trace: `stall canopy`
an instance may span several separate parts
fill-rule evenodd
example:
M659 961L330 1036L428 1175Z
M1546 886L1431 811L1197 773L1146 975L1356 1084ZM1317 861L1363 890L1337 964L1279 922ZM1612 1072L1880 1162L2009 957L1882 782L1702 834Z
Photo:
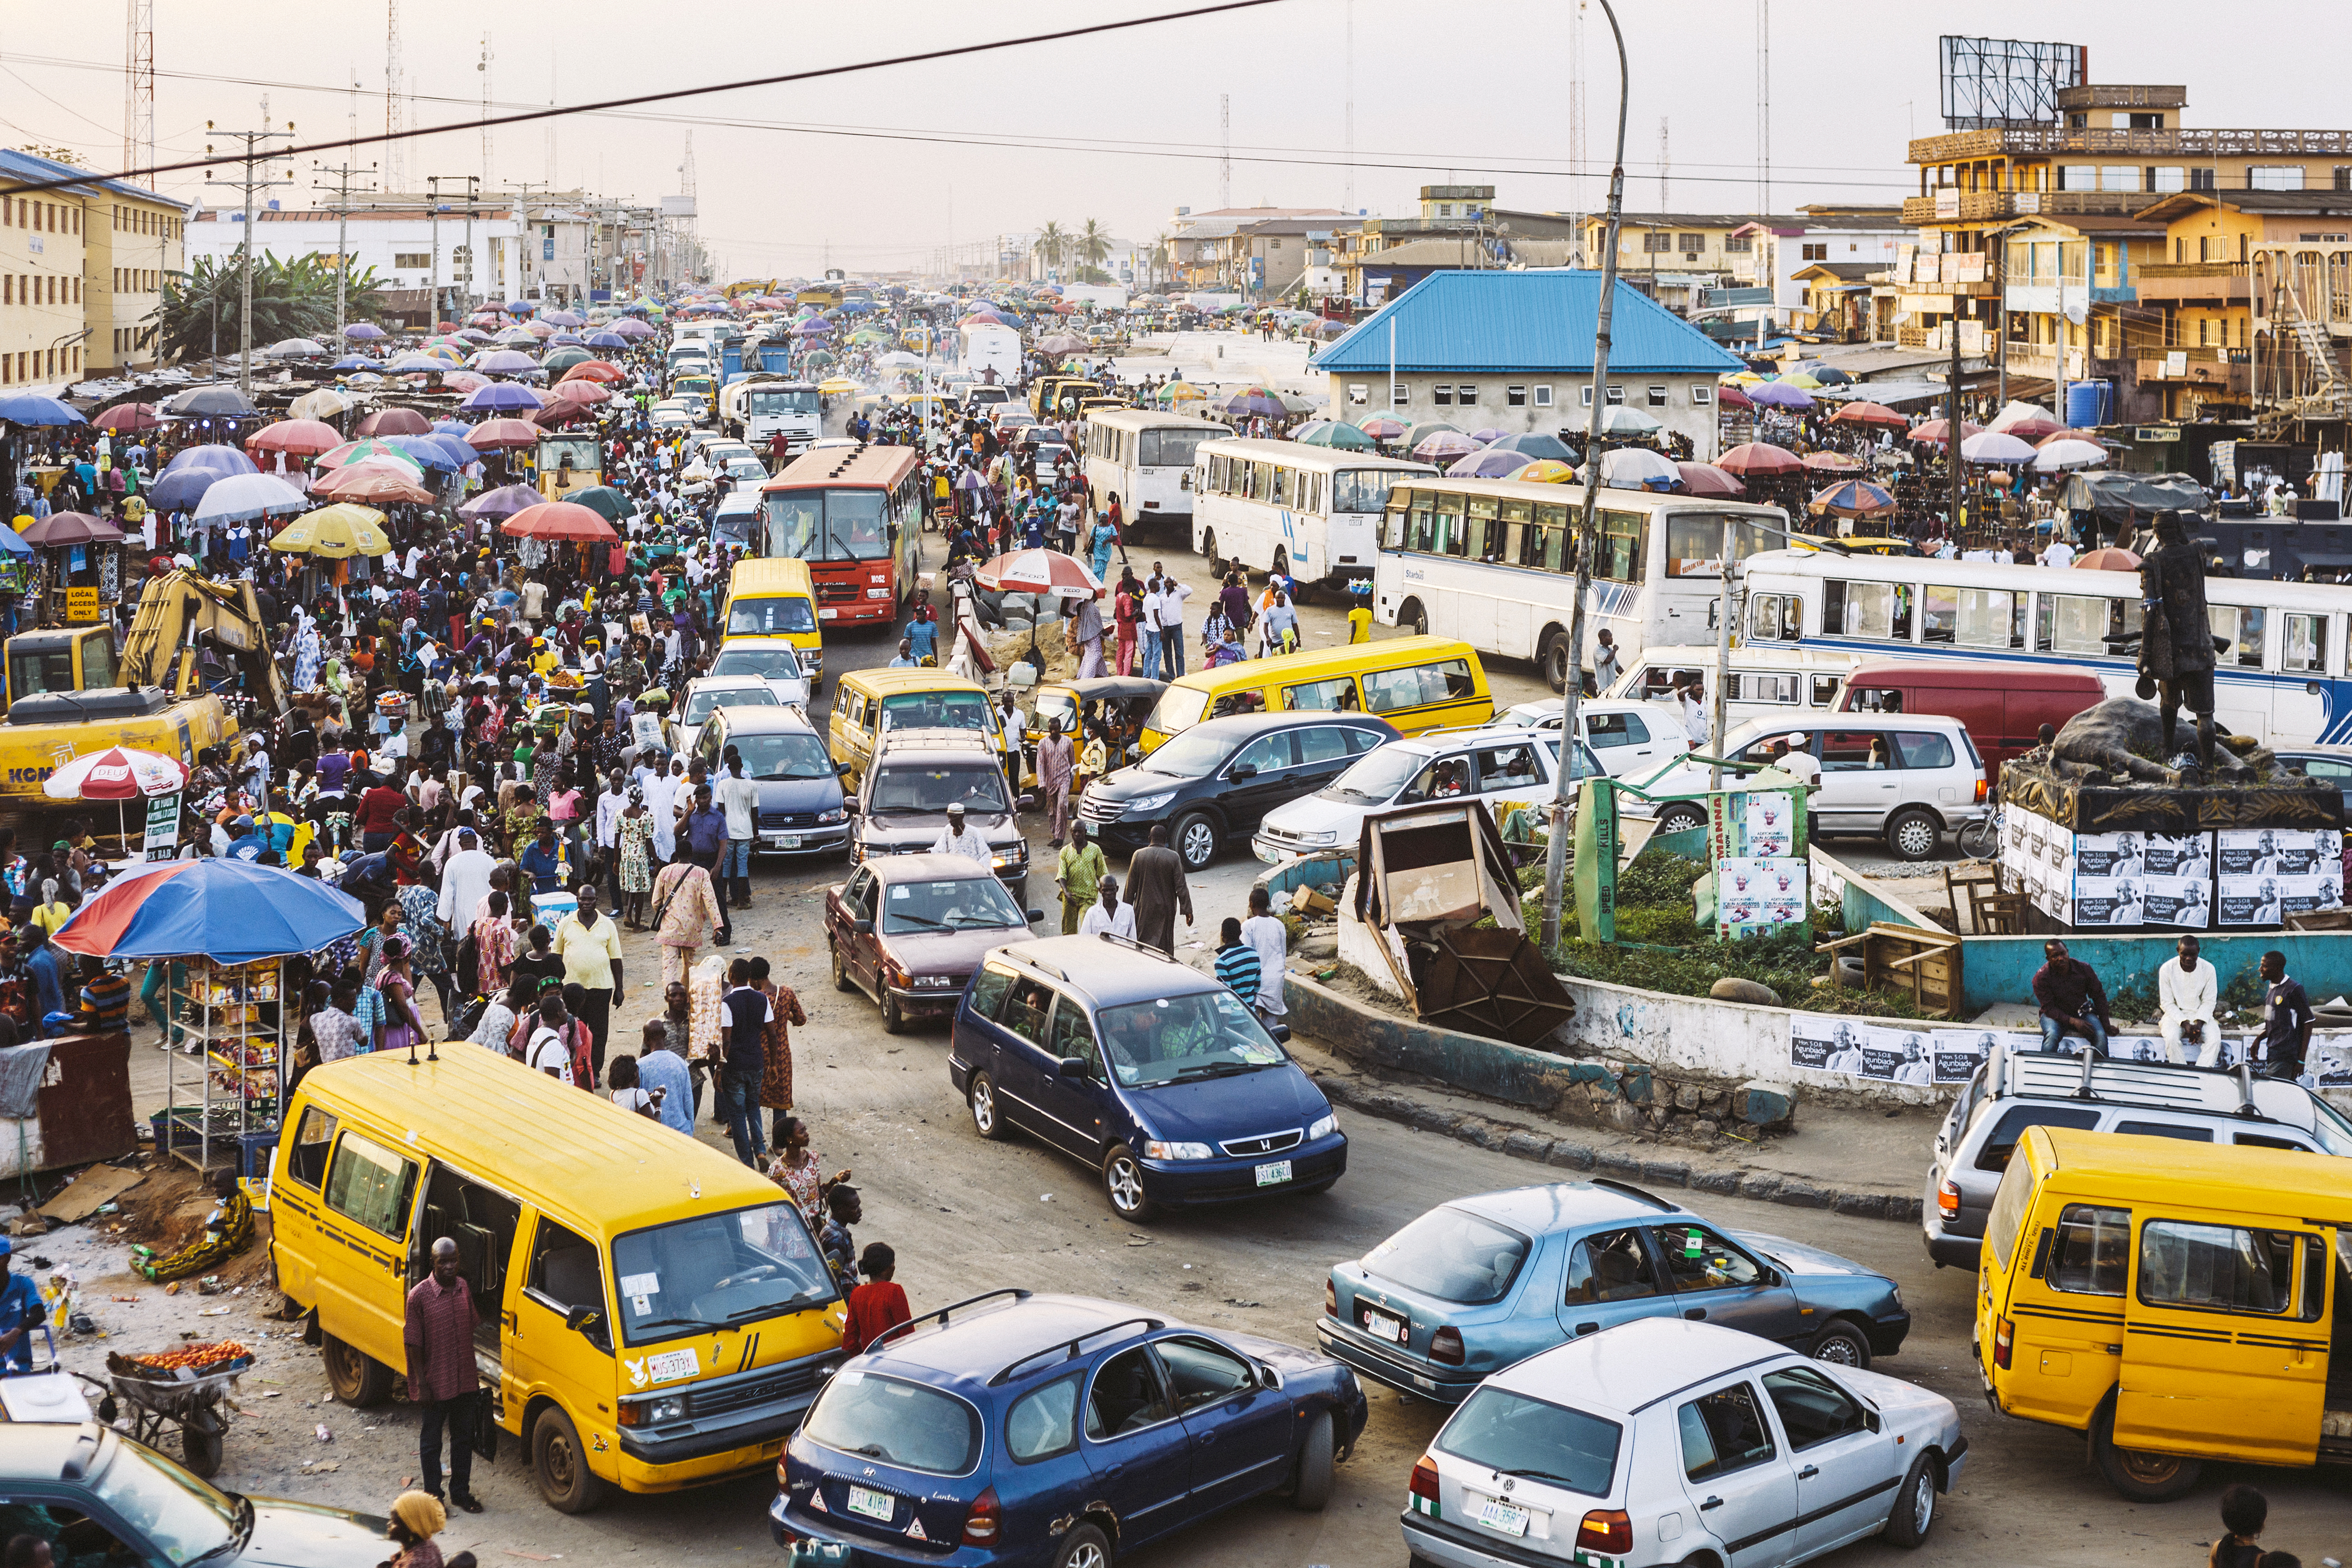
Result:
M2194 479L2184 474L2148 475L2109 472L2083 472L2071 475L2059 493L2058 505L2071 511L2088 511L2109 522L2120 525L2147 520L2157 513L2172 508L2200 514L2210 505L2205 489Z
M231 966L318 949L360 930L366 921L360 902L318 880L239 859L209 858L163 862L155 869L118 882L84 904L55 936L56 946L73 953L101 957L149 959L197 956Z

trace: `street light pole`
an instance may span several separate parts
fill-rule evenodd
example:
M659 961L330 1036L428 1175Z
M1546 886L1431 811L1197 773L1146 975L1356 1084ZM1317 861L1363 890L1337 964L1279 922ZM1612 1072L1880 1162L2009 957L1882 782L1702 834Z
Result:
M1574 539L1575 564L1566 664L1561 749L1554 797L1548 814L1548 847L1540 945L1547 954L1559 943L1563 887L1566 871L1568 809L1573 799L1575 763L1581 752L1578 713L1591 581L1591 547L1601 475L1601 444L1607 404L1606 392L1618 246L1624 184L1623 162L1630 82L1621 28L1609 0L1599 0L1612 29L1620 66L1620 107L1608 203L1595 336L1583 501Z

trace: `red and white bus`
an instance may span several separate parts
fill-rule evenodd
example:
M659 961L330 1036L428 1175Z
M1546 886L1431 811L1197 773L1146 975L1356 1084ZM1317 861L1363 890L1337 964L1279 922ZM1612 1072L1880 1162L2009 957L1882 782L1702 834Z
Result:
M834 626L897 622L900 605L916 588L922 510L921 458L914 449L890 446L835 446L808 451L761 486L761 528L756 549L761 556L803 559L815 587L820 623Z

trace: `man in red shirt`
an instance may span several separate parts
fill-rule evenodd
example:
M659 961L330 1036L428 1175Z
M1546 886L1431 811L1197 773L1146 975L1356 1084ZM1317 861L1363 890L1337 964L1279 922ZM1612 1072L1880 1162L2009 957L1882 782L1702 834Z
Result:
M842 1339L844 1352L853 1355L860 1353L888 1329L909 1321L911 1313L905 1291L894 1282L895 1252L887 1243L876 1242L868 1244L860 1257L859 1270L868 1281L854 1289L848 1299Z
M367 853L379 853L388 849L400 831L399 815L409 804L406 793L377 776L362 796L357 812L358 825L362 836L362 848Z
M432 1272L407 1293L404 1335L409 1397L425 1406L419 1436L422 1489L437 1500L442 1499L441 1436L446 1423L450 1437L450 1501L468 1513L481 1513L482 1506L470 1490L472 1444L481 1395L474 1356L474 1336L478 1319L468 1283L458 1274L459 1256L456 1241L444 1236L432 1243Z

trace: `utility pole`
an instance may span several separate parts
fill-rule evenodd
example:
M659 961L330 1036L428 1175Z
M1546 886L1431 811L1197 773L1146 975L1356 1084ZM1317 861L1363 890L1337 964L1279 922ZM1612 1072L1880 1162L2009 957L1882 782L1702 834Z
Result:
M1221 156L1219 165L1219 204L1221 208L1230 207L1231 155L1230 123L1230 94L1220 94Z
M1606 392L1618 246L1624 183L1623 163L1630 84L1622 33L1609 0L1598 0L1612 29L1620 65L1620 102L1612 171L1610 183L1596 324L1583 502L1573 544L1575 565L1564 692L1562 743L1554 798L1549 810L1545 895L1540 933L1542 948L1548 955L1560 941L1562 895L1567 864L1568 809L1574 792L1574 764L1581 750L1579 704L1591 570L1591 545L1600 479L1601 444L1607 404ZM1727 575L1732 563L1726 559L1721 567Z
M362 170L347 163L338 166L313 165L316 172L336 176L337 183L331 186L319 185L313 188L329 190L335 199L333 209L338 218L337 279L335 329L338 344L341 342L346 321L349 256L347 246L347 220L355 189L353 180L373 174L377 165L372 163Z
M290 167L286 179L271 180L255 167L268 158L263 144L278 138L291 139L295 127L289 120L284 131L221 131L208 120L206 131L242 142L242 151L233 155L244 167L241 180L205 180L206 185L220 185L241 190L244 199L239 342L239 391L249 399L251 389L253 231L256 191L293 184ZM212 143L205 148L208 158L215 152ZM262 107L266 121L267 99Z

